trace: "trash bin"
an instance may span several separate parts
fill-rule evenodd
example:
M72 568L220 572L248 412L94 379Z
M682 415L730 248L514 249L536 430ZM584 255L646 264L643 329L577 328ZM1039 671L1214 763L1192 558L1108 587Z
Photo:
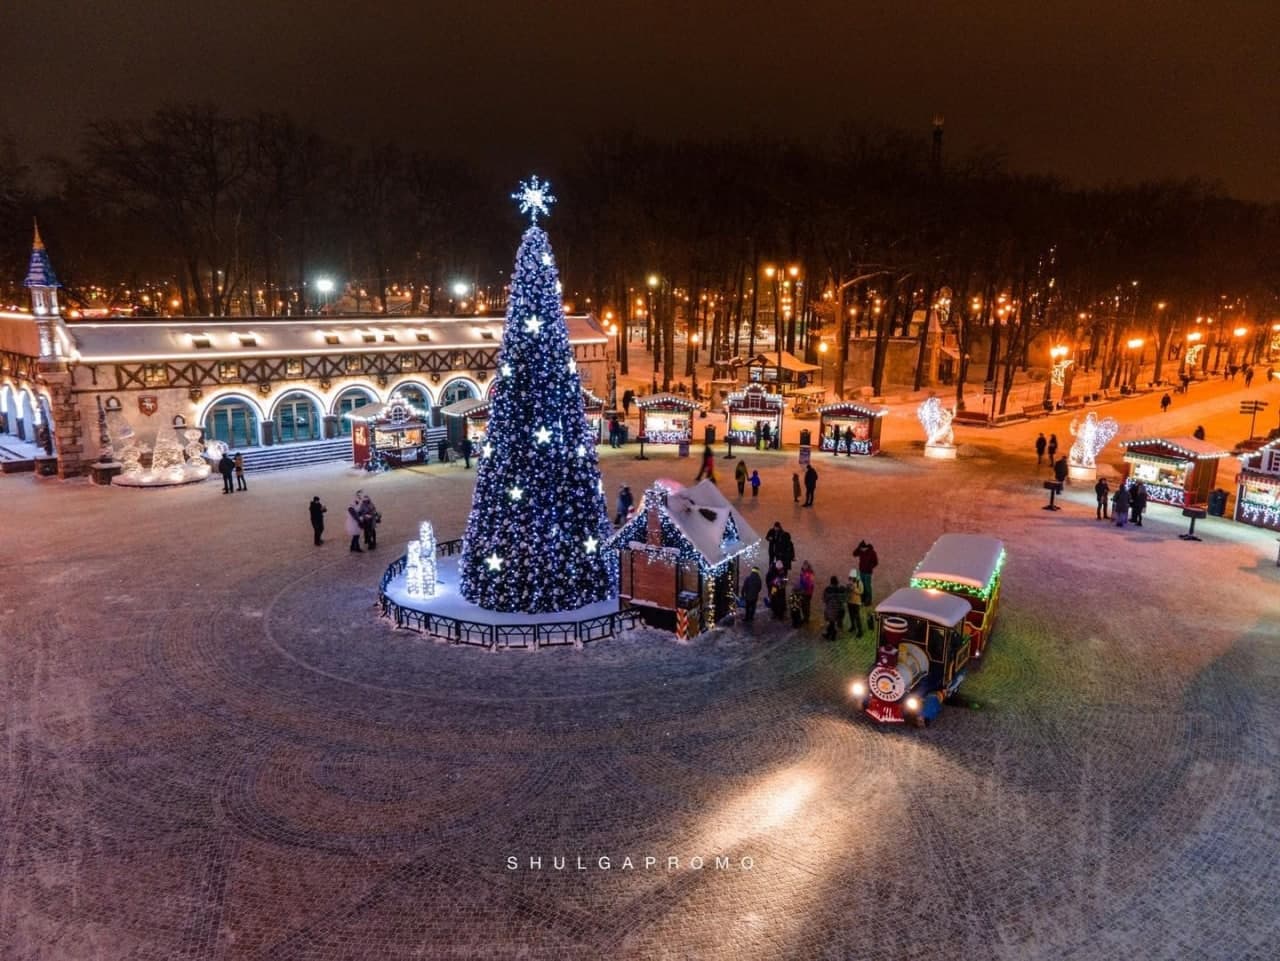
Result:
M688 457L690 454L690 442L683 440L678 443L678 457Z
M617 429L618 440L620 445L625 445L629 439L629 425L620 422Z
M1208 501L1208 514L1214 516L1220 517L1225 515L1228 496L1228 491L1221 489L1215 489L1210 493Z
M807 429L802 429L800 432L800 440L799 442L802 447L806 447L811 446L811 432Z
M704 430L704 441L707 446L714 446L716 442L716 427L713 425L707 425Z

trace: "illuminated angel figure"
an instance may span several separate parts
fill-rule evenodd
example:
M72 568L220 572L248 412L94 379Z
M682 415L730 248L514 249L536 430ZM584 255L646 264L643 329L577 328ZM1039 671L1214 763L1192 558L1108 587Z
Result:
M1054 365L1052 372L1052 383L1056 386L1064 386L1066 373L1067 369L1074 364L1074 359L1066 358L1057 361Z
M918 417L926 432L926 445L931 446L954 446L954 434L951 424L955 413L944 406L938 397L934 396L925 400L918 408Z
M538 215L549 216L549 206L557 200L550 192L550 182L541 182L536 174L528 182L522 181L517 192L510 196L519 202L519 209L521 213L529 213L532 223L536 225Z
M1099 419L1095 412L1090 412L1082 418L1076 416L1069 425L1070 432L1076 438L1069 452L1069 463L1075 466L1087 468L1096 468L1096 457L1117 434L1119 425L1115 419L1110 417Z

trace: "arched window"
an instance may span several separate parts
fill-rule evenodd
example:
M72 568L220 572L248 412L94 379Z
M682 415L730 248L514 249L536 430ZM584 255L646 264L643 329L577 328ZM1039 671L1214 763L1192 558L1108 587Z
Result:
M477 394L473 385L468 380L457 379L446 385L441 398L441 406L446 407L460 400L477 398Z
M351 419L346 415L359 408L374 403L374 397L368 389L360 387L351 387L339 394L333 410L338 419L338 430L342 436L349 436L352 429Z
M321 415L317 404L310 396L299 391L293 391L283 395L276 404L273 416L275 427L275 438L277 443L291 443L319 440L321 435Z
M241 398L232 396L218 401L207 410L203 424L206 440L220 440L233 449L237 448L257 446L259 442L257 411L250 403Z

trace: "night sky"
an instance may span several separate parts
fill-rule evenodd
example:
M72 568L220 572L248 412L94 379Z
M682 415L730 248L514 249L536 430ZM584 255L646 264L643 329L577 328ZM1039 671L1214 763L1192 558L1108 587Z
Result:
M1280 4L1272 0L1124 0L1117 2L998 0L773 3L567 0L543 4L495 0L456 3L322 0L225 0L197 4L165 0L56 0L50 3L8 3L0 29L0 132L14 136L25 158L73 151L85 122L146 114L165 101L208 100L231 112L284 109L335 138L397 138L414 147L449 144L452 151L525 169L550 165L590 134L625 127L670 136L766 133L808 140L847 121L927 130L933 113L944 113L950 153L981 145L1002 148L1016 169L1058 173L1081 183L1192 175L1219 180L1233 193L1251 199L1280 200L1280 53Z

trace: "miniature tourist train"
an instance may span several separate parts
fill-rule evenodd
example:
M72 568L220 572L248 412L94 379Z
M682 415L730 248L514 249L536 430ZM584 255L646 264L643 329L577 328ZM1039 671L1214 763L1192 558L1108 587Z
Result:
M866 677L853 680L848 693L856 708L881 723L910 723L923 728L939 714L943 703L957 691L971 664L979 661L989 641L998 605L1005 551L1000 539L972 534L944 534L936 541L917 568L908 587L897 590L877 606L877 659Z

